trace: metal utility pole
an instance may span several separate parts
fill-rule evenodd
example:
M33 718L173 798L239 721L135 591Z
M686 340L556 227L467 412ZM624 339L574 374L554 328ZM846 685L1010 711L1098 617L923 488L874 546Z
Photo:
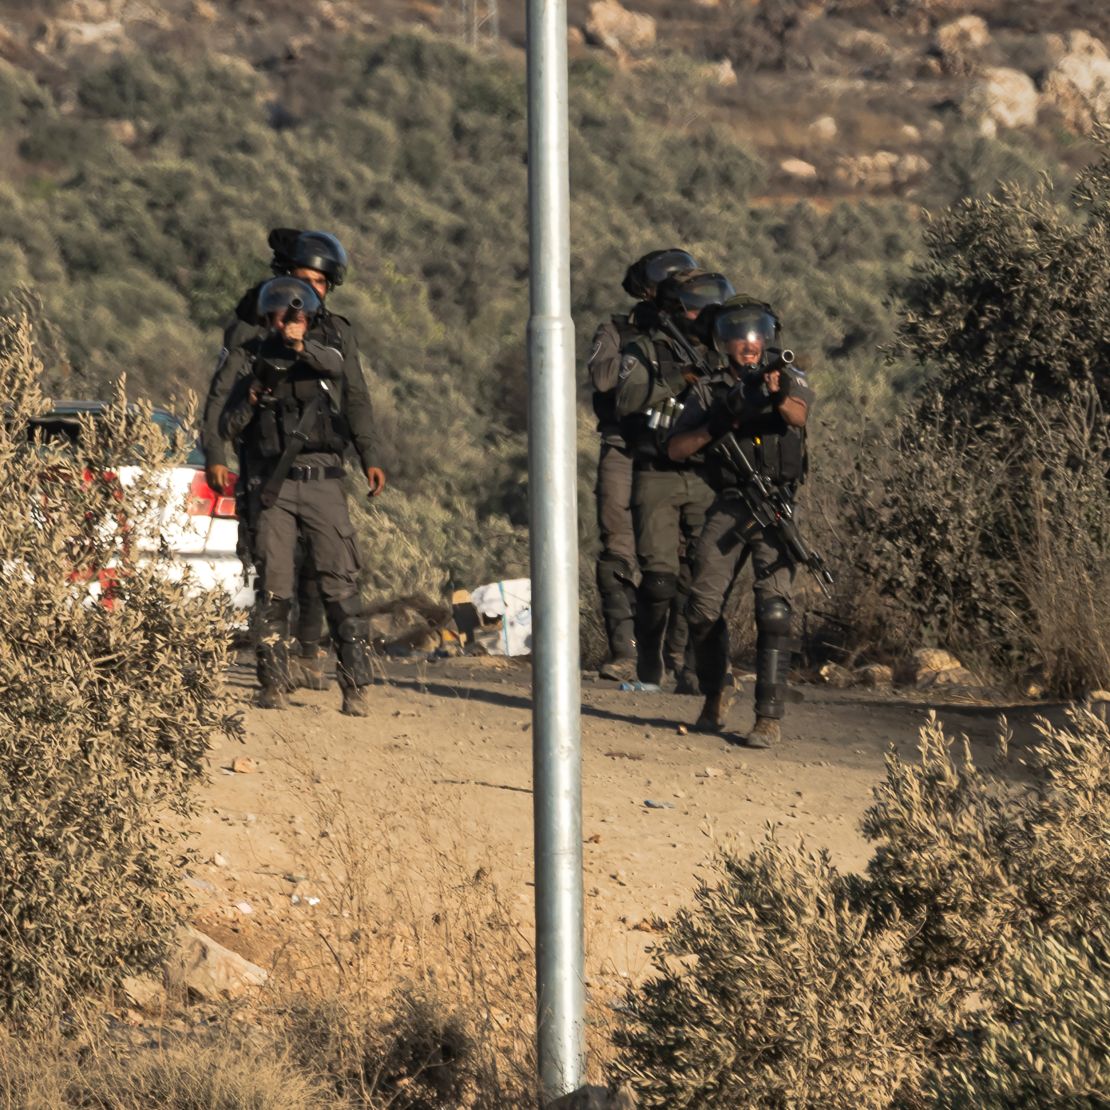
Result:
M570 314L568 125L567 114L566 0L527 0L527 34L531 315L528 328L530 398L529 463L531 569L533 610L533 776L536 907L538 1050L542 1105L546 1107L576 1093L585 1086L584 978L576 444L576 402L573 325Z

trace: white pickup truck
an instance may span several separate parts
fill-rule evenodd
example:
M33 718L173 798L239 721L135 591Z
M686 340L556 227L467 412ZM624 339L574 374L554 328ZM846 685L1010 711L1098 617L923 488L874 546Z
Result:
M237 610L248 610L254 601L253 575L247 578L237 551L238 523L233 490L219 495L206 484L203 453L194 445L184 464L166 470L172 493L159 529L161 540L183 566L191 567L194 582L203 588L219 587L226 591ZM64 401L56 403L50 412L35 419L33 423L46 439L66 438L76 443L80 430L80 416L96 417L107 407L100 401ZM166 410L155 409L152 416L170 442L180 442L180 437L193 438L178 418ZM126 484L131 467L120 466L119 477Z

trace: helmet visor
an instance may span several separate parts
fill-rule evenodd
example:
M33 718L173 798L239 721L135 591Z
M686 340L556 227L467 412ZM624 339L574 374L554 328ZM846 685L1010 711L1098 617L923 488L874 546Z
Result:
M259 291L258 312L259 317L266 317L290 309L303 312L311 319L317 315L322 307L320 299L313 288L305 282L293 277L282 276L272 279L264 284Z
M724 309L718 312L713 322L712 334L714 347L722 354L726 354L730 342L740 340L751 342L760 342L765 350L774 343L777 332L777 323L774 315L759 306L752 305Z
M697 269L698 264L687 251L676 249L661 252L645 261L643 269L643 278L649 285L656 286L666 278L680 270Z
M679 284L675 292L678 300L687 312L699 312L707 306L720 304L734 294L734 290L730 282L722 274L708 273Z

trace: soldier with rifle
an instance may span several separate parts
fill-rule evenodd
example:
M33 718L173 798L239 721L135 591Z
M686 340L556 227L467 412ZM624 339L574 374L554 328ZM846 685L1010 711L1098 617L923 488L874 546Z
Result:
M826 591L833 579L818 556L803 544L794 522L793 505L796 491L806 474L805 426L816 397L803 371L793 364L793 354L780 348L780 320L770 305L742 294L728 299L705 318L706 328L714 348L727 359L727 367L696 382L666 444L668 457L677 464L701 458L701 471L716 493L694 555L693 578L687 610L699 681L706 700L695 727L707 731L723 731L734 690L729 664L725 604L745 559L750 555L753 564L757 642L755 724L746 737L748 747L770 747L779 741L792 651L792 593L797 565L806 565Z
M371 681L368 625L358 587L360 558L342 487L344 450L352 443L359 456L373 497L385 486L384 472L372 464L370 402L351 325L343 318L326 311L312 283L291 276L273 278L260 288L257 315L266 322L267 332L247 341L229 354L218 394L220 436L241 443L247 467L246 511L251 521L259 579L256 621L256 649L261 687L260 706L281 707L289 684L289 618L295 582L295 550L302 537L312 554L338 661L337 673L343 697L342 712L357 717L368 713L363 691ZM328 259L322 255L310 267L324 281Z
M705 359L717 357L707 349L694 350L699 343L692 330L696 319L706 306L720 303L734 293L725 276L695 268L677 271L660 284L656 297L658 323L649 334L634 339L623 351L615 404L633 459L632 510L641 580L636 599L637 678L646 687L659 687L666 669L663 650L673 607L682 606L683 555L692 551L714 494L691 461L668 457L665 440L691 385L701 374ZM697 693L696 678L689 674L694 660L683 656L672 660L681 692Z

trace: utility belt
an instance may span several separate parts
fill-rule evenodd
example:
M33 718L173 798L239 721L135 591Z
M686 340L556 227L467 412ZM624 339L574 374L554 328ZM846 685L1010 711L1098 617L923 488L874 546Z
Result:
M630 418L624 427L626 440L632 445L636 465L646 469L672 470L685 467L687 463L674 463L667 455L666 442L672 428L685 406L678 398L670 396L649 409Z
M328 479L341 479L345 473L343 467L331 466L319 466L315 467L305 466L292 466L284 477L288 480L299 481L314 481Z

